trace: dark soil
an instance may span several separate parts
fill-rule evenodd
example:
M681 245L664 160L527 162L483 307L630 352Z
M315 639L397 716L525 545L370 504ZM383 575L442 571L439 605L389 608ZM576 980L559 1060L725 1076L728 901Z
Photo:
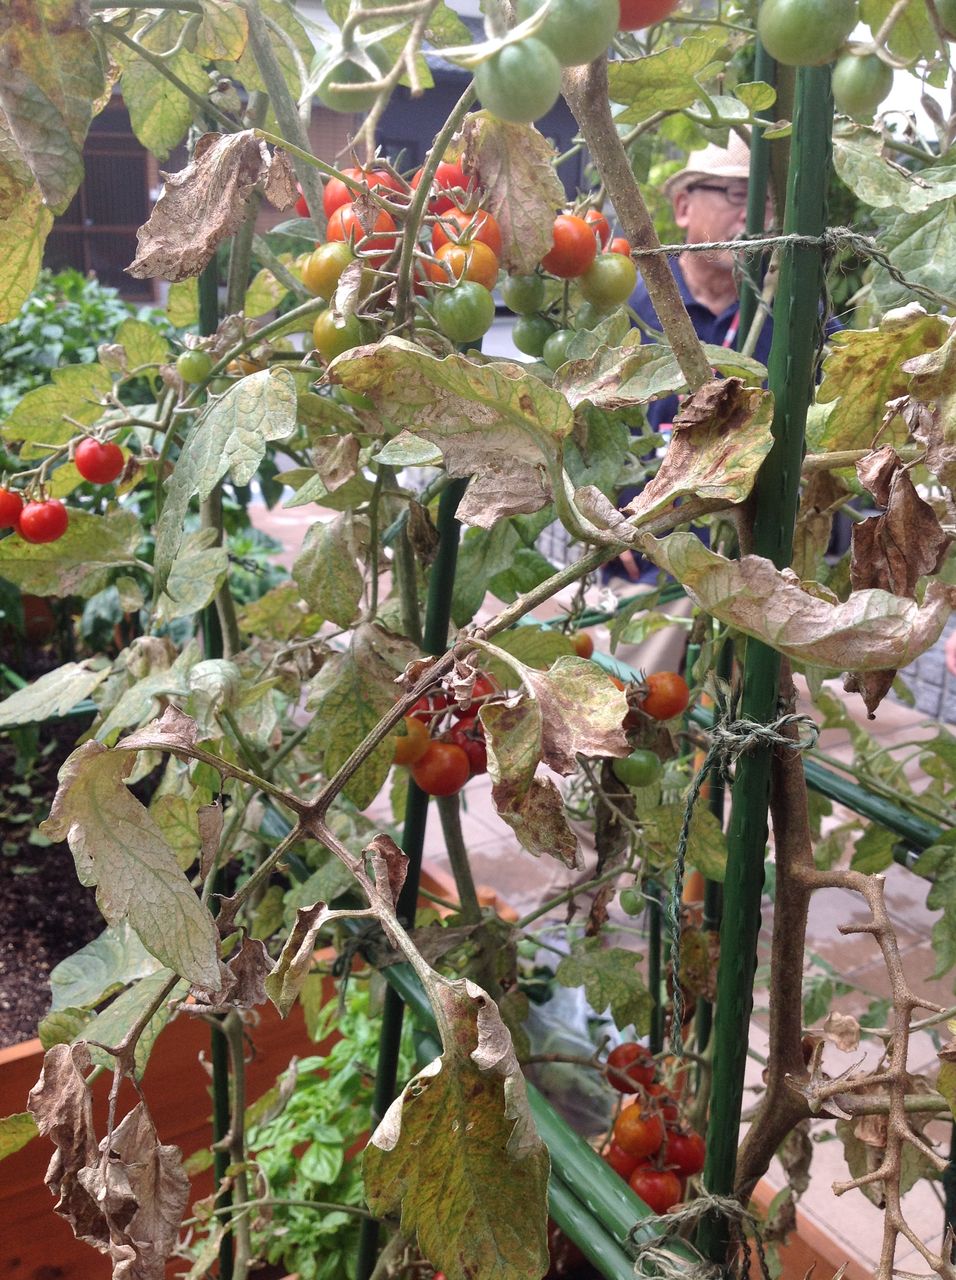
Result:
M48 845L37 843L36 826L47 816L56 788L56 773L87 726L83 719L72 719L0 735L0 768L5 782L0 798L0 1048L32 1038L50 1003L48 977L53 966L99 934L106 925L95 904L94 891L79 885L69 847L64 843ZM56 657L46 666L59 665Z

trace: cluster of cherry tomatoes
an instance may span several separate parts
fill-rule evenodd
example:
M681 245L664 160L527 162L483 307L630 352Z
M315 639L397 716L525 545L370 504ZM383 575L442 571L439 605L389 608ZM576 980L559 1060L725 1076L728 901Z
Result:
M470 778L487 772L487 753L484 732L477 715L481 705L494 698L502 696L500 688L488 674L479 672L475 679L470 703L463 709L441 691L428 694L414 704L404 719L401 733L395 738L393 762L408 768L416 784L429 795L446 796L458 793Z
M664 1214L682 1200L687 1178L703 1171L706 1151L703 1137L681 1124L677 1100L658 1079L656 1061L647 1048L634 1042L626 1042L613 1049L607 1059L608 1082L626 1097L614 1123L604 1159L657 1214Z
M26 541L34 544L51 543L63 536L69 524L69 511L62 501L42 495L25 501L19 490L0 486L0 529L11 529ZM125 465L125 457L121 448L113 442L102 442L90 437L82 440L74 450L74 462L79 473L85 480L97 485L111 483L119 477Z

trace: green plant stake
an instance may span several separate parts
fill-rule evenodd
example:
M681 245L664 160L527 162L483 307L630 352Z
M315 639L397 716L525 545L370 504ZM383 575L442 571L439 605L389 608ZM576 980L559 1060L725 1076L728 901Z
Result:
M730 1195L733 1189L756 956L766 848L771 754L763 745L739 757L728 836L728 859L714 1029L714 1074L704 1184L713 1195ZM790 561L808 406L811 400L819 335L824 256L821 245L789 245L782 252L768 382L775 395L774 446L759 474L755 492L754 551L783 569ZM792 149L784 233L821 238L826 228L826 192L829 173L833 109L828 68L809 68L798 71ZM740 715L763 725L776 719L780 658L777 652L751 639L747 644ZM727 1246L726 1222L712 1216L701 1225L698 1244L706 1257L723 1264Z

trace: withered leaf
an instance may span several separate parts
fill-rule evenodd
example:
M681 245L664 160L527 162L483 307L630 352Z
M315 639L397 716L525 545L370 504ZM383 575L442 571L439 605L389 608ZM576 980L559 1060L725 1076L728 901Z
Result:
M265 991L283 1017L287 1016L299 993L312 965L312 955L316 937L328 914L326 903L318 902L311 906L297 909L295 923L272 971L265 979Z
M406 878L408 867L408 858L391 837L379 832L364 849L371 863L377 890L388 898L390 907L394 910Z

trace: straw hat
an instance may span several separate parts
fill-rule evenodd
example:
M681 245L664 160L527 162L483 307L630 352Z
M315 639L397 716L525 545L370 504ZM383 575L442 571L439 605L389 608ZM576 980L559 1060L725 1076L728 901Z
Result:
M671 175L663 185L664 193L671 198L680 190L700 178L712 177L734 179L748 179L750 174L750 152L746 143L736 133L731 133L726 148L711 144L699 151L692 152L684 168Z

